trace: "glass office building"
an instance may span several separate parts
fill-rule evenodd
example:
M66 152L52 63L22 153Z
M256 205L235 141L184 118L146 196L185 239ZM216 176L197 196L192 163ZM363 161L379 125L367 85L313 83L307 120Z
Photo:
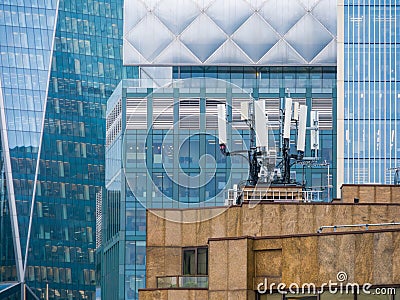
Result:
M239 1L231 2L222 0L210 1L151 1L125 0L124 39L124 65L140 66L140 79L122 81L107 103L106 166L106 197L103 204L102 297L108 299L138 299L137 289L145 286L145 248L146 232L145 207L157 208L219 206L224 204L226 190L247 179L248 162L240 157L224 157L220 152L217 135L217 103L227 103L231 121L240 120L240 104L250 99L266 101L266 107L278 145L279 110L288 88L292 98L311 109L320 111L320 158L330 163L330 172L336 177L335 154L336 128L334 124L336 108L336 15L336 1L325 0L317 1ZM306 168L303 179L303 167L295 169L297 179L316 186L327 185L327 171L325 167ZM248 128L242 123L227 127L232 137L228 147L233 150L246 150L249 144ZM310 147L307 147L307 156L311 156ZM310 146L310 135L306 143Z
M0 94L1 140L2 151L1 162L1 198L0 217L1 221L0 238L0 281L24 281L25 269L29 247L29 239L31 232L32 214L34 207L37 172L40 153L49 74L53 45L58 4L57 0L26 2L5 0L0 5L0 51L1 55L0 68Z
M286 89L289 85L293 99L321 112L320 149L321 160L330 163L330 172L335 176L334 142L336 133L332 124L333 104L336 100L336 67L271 68L262 66L256 73L254 68L240 68L240 74L233 71L239 69L228 67L212 74L215 78L192 77L193 73L186 75L190 78L179 80L161 88L142 88L140 80L123 80L109 100L107 111L106 168L106 198L104 203L102 220L104 224L103 235L102 282L102 297L109 299L138 299L137 289L145 287L145 251L146 229L145 208L184 208L214 206L223 206L227 190L248 179L248 161L240 156L224 157L220 152L217 135L217 104L226 103L231 109L231 121L240 120L240 104L251 99L265 99L270 120L274 123L275 142L279 144L278 130L280 100L286 95ZM228 147L232 152L249 149L249 131L244 123L230 125L231 138ZM300 167L294 169L298 181L306 180L311 186L327 186L327 168L323 167L304 170ZM192 70L201 76L208 68L187 68L179 70L181 75ZM229 82L233 77L242 83L243 89ZM312 156L309 146L305 156ZM257 73L262 74L260 79L255 79ZM226 80L217 79L218 75ZM310 144L309 134L306 141ZM207 155L209 159L202 163Z
M400 127L400 91L399 70L400 46L399 42L400 28L400 2L395 0L367 1L347 1L340 1L339 11L344 17L344 22L341 26L338 39L341 43L339 48L343 55L339 55L340 61L338 60L340 93L338 92L339 100L343 106L342 117L344 136L339 139L344 155L338 166L344 175L342 182L349 183L380 183L393 184L395 172L390 168L400 167L400 143L398 131Z
M122 1L61 0L19 1L5 0L0 5L1 59L1 76L2 156L3 187L1 200L0 281L23 281L40 299L45 296L47 283L49 299L95 299L95 216L96 200L101 200L104 183L104 153L106 101L123 76L134 77L133 68L122 69Z

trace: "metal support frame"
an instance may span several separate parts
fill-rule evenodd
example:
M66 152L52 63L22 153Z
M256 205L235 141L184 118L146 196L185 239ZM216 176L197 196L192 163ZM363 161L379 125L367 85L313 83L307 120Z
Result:
M16 202L14 190L13 179L10 154L8 140L8 136L6 120L5 108L2 90L1 81L0 84L0 131L2 147L5 175L7 187L8 199L12 233L13 243L14 248L16 265L17 277L19 282L23 282L24 277L23 266L23 260L22 256L20 236L18 222L18 216L16 206Z
M353 224L341 225L321 226L317 231L317 233L323 233L321 232L325 229L333 229L333 230L335 233L337 229L342 228L348 228L365 227L365 230L369 230L369 227L391 226L399 226L400 224L400 222L392 222L390 223L377 223L367 224L369 223L363 224Z

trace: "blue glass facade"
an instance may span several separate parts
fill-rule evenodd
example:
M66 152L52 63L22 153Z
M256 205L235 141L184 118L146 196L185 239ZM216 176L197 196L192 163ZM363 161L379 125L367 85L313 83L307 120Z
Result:
M102 264L102 297L108 299L138 299L137 289L145 287L145 251L146 229L145 208L185 208L224 205L225 192L248 177L248 161L240 156L226 158L219 152L216 124L216 104L227 103L232 109L231 120L240 120L240 102L252 99L265 99L270 120L275 124L272 128L278 137L279 107L288 87L293 99L321 112L320 148L319 157L331 164L330 174L336 179L335 149L336 129L332 122L335 115L336 91L336 67L261 67L257 68L241 67L173 67L173 79L191 82L157 88L144 88L141 80L123 80L110 98L107 104L106 165L106 197L103 207L103 218L104 222ZM310 186L327 186L327 168L304 169L294 168L298 181L306 180ZM245 124L232 125L232 138L229 147L233 151L248 149L250 137ZM211 161L200 161L206 155L211 157ZM312 156L309 146L305 156ZM311 137L307 136L307 146ZM149 227L149 231L158 229ZM203 77L210 78L203 82ZM279 138L274 139L279 145Z
M399 104L400 96L399 65L400 53L400 1L391 0L379 1L344 1L344 132L344 183L393 183L395 173L387 169L400 166L400 143L398 131L400 127L400 111Z
M49 73L57 11L58 0L36 1L16 1L4 0L0 5L0 52L1 56L0 67L0 108L1 112L2 172L1 243L0 248L2 248L0 280L24 280L24 267L27 257L27 247L29 242L31 215L33 208L35 184L37 173L37 165L40 152Z
M34 215L33 237L28 267L28 283L40 293L44 288L47 281L51 282L50 296L55 299L94 299L95 283L95 215L96 199L101 197L104 184L104 149L106 101L123 76L134 77L133 68L123 70L121 56L122 34L122 1L78 1L60 0L56 33L45 122L43 152L40 163L40 175L38 179L42 189L37 194L37 209ZM46 251L36 251L42 248Z
M225 80L249 92L255 100L262 99L267 100L266 109L273 125L272 127L276 144L279 140L279 133L277 123L279 116L277 109L283 109L282 103L276 99L283 99L289 91L293 100L308 106L308 116L311 110L319 111L320 119L320 142L321 148L318 153L319 161L329 163L332 171L329 176L329 184L336 182L336 143L337 129L335 125L336 119L337 92L336 81L336 67L289 67L285 66L277 67L223 67L212 66L208 67L173 67L173 78L180 79L202 77L215 78ZM312 169L294 166L293 170L296 174L296 178L299 183L305 180L308 186L319 187L328 186L328 179L326 167L316 167ZM310 145L310 136L308 132L306 139L307 144L305 156L313 156ZM327 190L324 190L323 199L335 197L335 191L328 196ZM244 167L248 167L245 162Z
M0 280L25 280L38 297L43 297L47 282L49 286L49 299L95 299L95 247L95 214L96 200L101 199L104 186L104 151L106 102L120 80L126 76L135 78L134 68L123 68L121 55L122 39L122 13L123 1L60 0L8 1L0 3L0 32L5 38L0 41L1 51L1 81L7 128L14 188L18 215L18 227L21 238L21 265L27 264L23 270L24 276L17 276L14 253L11 242L10 209L6 202L2 201L2 236L0 240L2 252L8 255L1 255ZM31 217L30 246L26 250L29 222ZM35 204L30 206L34 198Z

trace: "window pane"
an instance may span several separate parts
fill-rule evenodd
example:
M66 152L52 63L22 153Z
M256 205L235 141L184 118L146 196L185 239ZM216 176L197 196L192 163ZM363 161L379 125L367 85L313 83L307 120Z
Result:
M207 275L208 273L208 249L206 248L199 248L197 254L197 275Z
M353 294L333 294L328 291L326 291L322 293L320 297L321 300L354 300L355 298Z
M282 300L283 298L283 296L282 295L277 293L271 294L269 294L269 292L265 294L260 294L259 297L260 300Z
M357 299L360 300L389 300L393 297L390 295L394 294L394 288L392 293L391 291L393 290L389 288L378 288L376 289L371 289L369 290L370 294L366 294L362 292L361 291L360 295L357 295Z
M195 250L184 250L183 253L183 275L195 275L196 270L195 269Z

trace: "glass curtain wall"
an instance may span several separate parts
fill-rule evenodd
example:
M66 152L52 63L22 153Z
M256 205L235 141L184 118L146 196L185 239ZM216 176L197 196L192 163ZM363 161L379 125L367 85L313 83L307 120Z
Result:
M400 50L400 2L393 0L367 1L352 1L346 0L344 7L344 114L344 127L345 131L344 140L344 183L380 183L393 184L395 172L389 168L400 167L400 143L398 131L400 127L400 110L399 106L400 94L399 68Z
M60 0L49 84L43 139L36 194L36 203L33 216L31 244L26 274L28 283L35 291L38 297L42 297L48 282L50 299L95 299L96 280L95 276L96 222L95 217L96 199L101 197L104 186L104 167L105 117L107 100L121 79L126 76L135 78L134 68L123 69L121 56L122 36L122 13L123 1Z
M58 0L34 1L17 1L5 0L0 3L0 104L2 154L1 168L2 170L0 220L1 224L0 237L0 246L2 254L0 258L0 281L16 280L23 281L23 266L25 262L27 246L29 242L30 226L30 217L32 213L33 194L37 172L37 163L40 150L48 82L58 4Z
M107 298L123 297L127 299L138 299L137 289L144 287L146 226L145 207L162 208L183 208L204 206L219 206L224 204L226 190L247 179L248 165L246 159L232 156L228 159L220 153L217 135L216 104L230 101L235 111L231 119L240 120L240 103L251 97L266 100L266 109L279 147L279 108L288 88L294 100L320 111L320 159L329 163L332 178L336 177L335 150L336 131L334 123L336 111L336 67L267 68L211 67L174 67L174 79L202 77L220 78L235 84L228 88L226 82L218 87L205 86L155 89L149 88L138 88L135 80L124 80L110 98L107 110L106 169L107 198L103 207L103 220L105 225L103 234L105 249L103 255L103 282L109 282L111 278L118 278L118 282L104 284L103 296ZM293 169L299 182L306 181L309 186L327 186L327 167L304 168L298 167ZM245 150L249 144L249 133L244 124L238 124L232 134L230 150ZM199 156L208 155L214 158L214 162L205 162L205 178L210 173L210 180L204 185L200 185L201 178L195 177L201 173ZM176 184L171 179L179 178L180 174L187 174L191 183L182 181ZM311 156L310 137L308 133L306 156ZM189 188L198 183L201 188Z

